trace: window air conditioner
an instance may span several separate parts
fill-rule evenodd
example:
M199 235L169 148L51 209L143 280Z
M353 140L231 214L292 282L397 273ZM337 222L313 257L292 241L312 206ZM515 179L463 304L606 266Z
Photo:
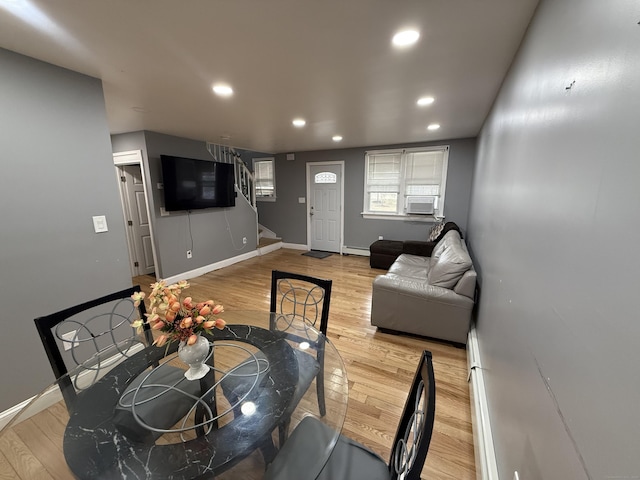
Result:
M407 206L406 210L407 214L422 214L429 215L434 214L435 205L436 197L432 196L407 196Z

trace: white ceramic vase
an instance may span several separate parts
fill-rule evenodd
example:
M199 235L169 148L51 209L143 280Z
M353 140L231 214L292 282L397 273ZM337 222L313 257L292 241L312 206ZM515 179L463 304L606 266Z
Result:
M189 380L196 380L205 376L208 372L210 368L205 362L209 353L209 342L205 337L198 335L197 341L192 345L187 345L185 341L181 341L178 348L178 356L185 364L189 365L189 369L183 375Z

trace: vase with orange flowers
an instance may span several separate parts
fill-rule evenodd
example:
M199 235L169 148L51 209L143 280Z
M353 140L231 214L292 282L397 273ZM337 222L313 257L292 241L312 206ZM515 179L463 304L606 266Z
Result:
M211 333L213 328L223 329L227 323L218 316L225 311L223 306L212 300L195 303L190 296L182 297L184 291L189 287L189 282L183 281L169 285L162 281L151 284L149 297L149 312L146 321L152 329L158 332L154 345L161 346L173 341L179 341L178 355L189 367L184 376L191 381L203 377L209 371L209 367L204 363L209 353L209 342L205 337L201 336L202 332ZM144 292L137 292L132 297L136 306L145 298ZM140 319L133 323L136 327L141 328L144 321Z

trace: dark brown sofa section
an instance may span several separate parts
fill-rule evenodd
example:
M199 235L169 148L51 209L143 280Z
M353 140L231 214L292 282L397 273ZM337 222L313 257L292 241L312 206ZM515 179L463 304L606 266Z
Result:
M438 237L433 241L408 241L386 240L379 240L370 245L370 267L375 268L388 270L395 260L403 253L427 257L430 257L434 247L442 238L447 232L453 229L459 232L462 237L460 229L455 222L446 222Z

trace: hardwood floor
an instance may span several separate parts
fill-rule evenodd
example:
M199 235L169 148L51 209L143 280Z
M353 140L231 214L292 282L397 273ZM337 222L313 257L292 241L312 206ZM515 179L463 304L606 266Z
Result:
M426 349L432 351L436 381L436 420L431 444L422 475L423 479L475 479L475 469L469 393L467 378L466 350L448 344L416 337L379 333L370 323L371 286L373 279L385 271L369 268L368 257L331 255L323 260L304 256L297 250L281 249L274 252L214 271L190 280L190 294L195 298L212 298L223 304L226 310L269 309L271 270L276 269L307 274L333 280L328 337L337 347L345 364L349 381L349 405L343 429L344 434L366 445L387 459L402 409L422 350ZM145 276L134 279L145 289L154 281L153 277Z
M421 479L475 479L473 440L465 350L448 344L409 336L380 333L370 325L371 284L375 276L385 272L370 268L366 257L332 255L324 260L303 256L301 251L282 249L191 279L190 293L195 299L212 298L223 304L227 312L234 310L269 310L271 270L278 269L332 279L333 285L328 335L339 351L346 367L349 383L349 404L342 433L361 442L388 459L400 414L422 350L432 351L436 382L436 420L431 444ZM72 478L60 455L46 455L60 447L68 415L61 401L10 429L0 437L0 479L63 479ZM151 275L134 278L148 293L150 284L156 280Z

